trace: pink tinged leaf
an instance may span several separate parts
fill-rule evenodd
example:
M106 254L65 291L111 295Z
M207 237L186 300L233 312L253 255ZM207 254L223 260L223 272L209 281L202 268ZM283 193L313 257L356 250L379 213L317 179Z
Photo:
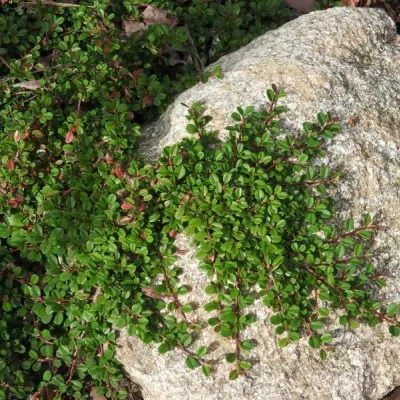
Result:
M8 160L7 163L7 169L10 170L14 170L15 168L15 164L13 160Z
M68 144L73 142L75 137L74 134L73 130L69 130L67 133L66 137L65 138L65 143L67 143Z
M121 209L125 211L127 211L133 207L133 205L129 203L125 202L121 205Z
M114 172L117 177L121 179L123 178L124 174L123 169L122 171L121 167L117 167Z
M19 202L18 201L14 199L10 199L9 201L8 199L8 204L9 204L11 208L17 208L19 204Z
M137 207L137 211L140 213L145 211L146 207L146 204L142 203L144 204L141 204Z
M153 100L153 98L149 95L145 95L147 96L144 96L143 100L144 104L148 105L152 104Z

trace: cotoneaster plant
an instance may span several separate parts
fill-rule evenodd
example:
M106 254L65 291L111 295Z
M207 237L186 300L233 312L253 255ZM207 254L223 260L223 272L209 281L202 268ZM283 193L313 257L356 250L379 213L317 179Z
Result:
M339 324L354 329L362 322L373 326L385 320L392 335L399 336L398 305L392 304L385 309L367 293L367 286L385 284L370 261L371 255L367 249L377 228L367 214L357 227L349 218L341 229L333 223L334 209L326 189L340 177L313 161L324 155L323 147L341 127L327 114L318 114L316 123L305 123L303 135L283 135L277 119L285 110L276 104L283 93L274 88L267 91L269 102L267 109L239 108L232 116L235 125L228 127L229 137L225 143L218 142L214 131L206 129L211 117L201 115L204 109L198 102L189 108L187 129L191 136L164 150L159 160L151 166L130 154L126 159L121 151L117 160L96 158L100 150L83 135L77 135L72 143L51 146L51 154L32 154L36 139L29 135L2 137L1 196L0 250L2 254L0 274L0 399L16 398L49 399L88 398L91 389L112 399L125 398L126 392L117 389L124 372L114 357L118 330L123 328L147 343L156 343L161 354L176 348L184 354L188 368L200 367L206 376L212 374L212 364L206 346L195 346L196 332L202 328L195 323L195 311L181 299L190 290L180 278L181 271L175 264L177 253L173 240L180 231L193 238L202 271L210 278L204 294L211 297L204 308L211 314L208 322L223 338L232 339L234 352L226 354L226 362L233 364L229 379L236 379L252 367L248 353L256 343L243 337L243 331L256 320L246 309L259 297L273 312L270 321L276 328L280 346L286 346L306 335L311 347L319 350L322 360L327 357L332 338L325 325L328 318L339 314ZM37 171L34 175L26 168L37 163ZM51 160L52 168L46 168L46 160Z

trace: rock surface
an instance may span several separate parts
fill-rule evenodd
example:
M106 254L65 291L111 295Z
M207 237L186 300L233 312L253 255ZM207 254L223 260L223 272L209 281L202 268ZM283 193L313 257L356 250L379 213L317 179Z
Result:
M313 120L317 112L330 110L344 124L344 129L330 145L326 161L345 173L334 195L341 218L352 215L356 218L367 211L376 216L380 229L375 242L376 262L384 270L388 285L375 295L387 302L400 302L400 46L393 23L383 10L336 8L327 11L311 13L257 39L244 48L220 59L225 78L198 85L179 96L160 120L147 128L142 150L150 160L156 158L164 146L177 142L185 135L186 111L181 103L205 102L208 114L213 115L212 128L221 130L230 123L229 115L239 105L263 106L266 102L264 91L274 83L288 94L283 103L289 108L282 123L288 128L296 132L305 120ZM400 384L400 340L387 334L387 327L365 328L353 331L335 328L335 346L325 362L320 361L318 353L308 347L306 339L280 350L277 345L277 338L268 321L268 310L260 304L254 304L254 311L259 319L246 332L247 337L257 339L258 345L250 354L255 365L248 375L232 382L227 380L227 366L222 362L211 379L203 377L199 371L189 371L184 364L184 355L178 350L160 356L156 349L122 333L118 355L130 377L142 387L145 400L322 400L379 400ZM182 280L193 287L186 300L199 304L197 315L200 321L209 317L201 309L208 300L202 292L208 281L198 267L187 239L179 237L177 248L190 250L178 260L184 271ZM232 348L231 340L222 340L206 328L195 347L212 344L212 355L216 360Z

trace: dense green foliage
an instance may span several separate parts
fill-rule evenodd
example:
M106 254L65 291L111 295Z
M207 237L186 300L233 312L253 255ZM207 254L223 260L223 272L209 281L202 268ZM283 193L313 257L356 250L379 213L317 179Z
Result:
M232 116L235 123L225 144L218 143L199 104L189 107L191 137L167 149L154 165L145 164L136 153L141 124L162 112L175 94L199 80L221 75L218 69L205 74L203 68L209 61L250 41L253 37L286 21L290 11L279 1L150 1L157 23L150 24L146 4L129 1L89 1L64 7L46 4L2 0L0 12L0 399L51 398L88 398L92 386L111 399L124 398L124 392L116 388L124 373L115 359L117 330L125 327L147 343L157 342L161 353L177 348L185 354L188 368L200 366L205 376L211 373L206 347L190 350L198 326L191 322L192 308L180 299L189 289L179 280L180 270L173 265L177 255L173 242L178 232L185 232L194 239L203 271L209 276L207 311L211 312L209 324L224 337L232 338L236 351L225 358L235 364L230 376L232 380L252 366L241 351L250 351L255 343L242 339L241 333L255 318L245 310L258 297L275 312L270 323L275 324L281 347L308 334L310 343L325 358L332 338L323 325L331 309L341 309L340 323L355 329L362 320L372 325L387 320L392 334L399 335L393 304L384 312L380 303L372 301L364 288L367 283L385 284L376 274L364 246L370 242L374 228L367 216L357 229L349 219L344 230L336 229L330 221L333 210L324 188L336 180L326 166L316 167L312 162L323 154L322 146L339 128L328 115L318 114L318 124L305 124L303 137L281 136L276 117L285 110L275 104L283 93L269 89L269 110L240 109ZM148 23L147 28L127 35L126 21Z
M6 77L0 81L0 90L3 94L0 101L6 131L19 130L22 134L26 129L47 130L46 136L52 135L61 140L69 130L76 125L93 135L96 130L102 136L105 123L115 125L121 135L130 128L132 121L140 123L161 111L172 96L195 82L204 65L225 53L244 45L256 36L289 20L290 12L279 0L260 0L228 2L194 0L190 1L152 1L137 4L133 1L117 1L97 0L80 2L80 7L63 8L26 2L11 1L1 6L0 23L0 57L0 73ZM155 7L150 10L152 15L145 20L148 24L146 29L128 35L128 22L143 20L147 3ZM11 84L37 80L42 89L31 93ZM162 20L158 6L169 12L166 23L152 23ZM85 110L81 119L77 114L77 110Z
M232 114L235 125L229 127L230 137L226 143L217 144L214 132L205 129L210 117L201 117L201 104L194 104L188 111L192 123L186 128L194 136L165 149L158 162L152 165L135 160L123 168L121 177L108 173L93 175L74 168L74 185L65 191L60 186L39 185L40 178L14 193L24 197L18 207L4 208L4 221L0 233L13 252L17 251L19 264L8 255L7 247L3 247L1 296L3 301L1 338L4 344L1 354L3 397L8 392L17 398L24 398L28 392L43 394L50 388L55 393L85 398L91 384L112 398L120 398L125 393L114 391L122 372L114 359L116 336L115 329L127 327L129 333L138 336L146 343L158 342L160 354L178 347L187 355L186 363L189 368L201 367L205 375L212 373L205 346L190 351L195 332L201 328L190 320L191 306L181 302L180 297L189 290L179 279L180 271L174 264L177 254L173 242L178 232L187 232L197 246L201 267L211 280L205 292L213 298L204 308L213 314L208 321L221 336L234 340L236 351L226 355L226 361L235 364L229 379L234 379L252 366L241 352L251 350L255 344L250 340L241 340L241 332L256 319L245 308L259 298L275 312L269 321L276 326L276 333L285 336L278 342L283 347L307 334L311 347L320 349L321 358L326 357L332 335L323 327L332 309L341 309L340 324L355 328L364 320L372 327L383 320L389 321L391 334L399 335L396 319L397 305L391 305L384 314L381 304L371 299L364 287L368 283L384 284L369 261L363 244L371 239L374 227L367 215L360 227L354 228L352 219L346 221L344 230L338 230L331 224L332 206L325 194L327 186L337 179L326 166L314 166L313 161L323 154L322 146L339 128L328 115L318 114L318 124L304 123L304 136L282 136L276 117L285 110L275 102L284 94L269 90L270 109L256 112L250 107Z

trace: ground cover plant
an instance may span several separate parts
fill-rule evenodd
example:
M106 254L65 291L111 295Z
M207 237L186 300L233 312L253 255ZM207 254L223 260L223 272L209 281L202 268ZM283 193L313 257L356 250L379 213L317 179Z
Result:
M124 328L147 343L158 343L160 354L176 348L185 355L188 368L199 367L206 376L212 373L211 355L205 347L196 348L192 345L198 329L191 306L180 299L189 290L179 278L180 270L173 266L178 253L173 244L178 231L193 237L203 271L210 277L206 310L210 312L209 324L224 337L232 339L235 351L226 355L225 361L232 364L231 380L251 369L247 354L255 343L242 337L242 332L255 318L245 310L258 297L275 312L270 322L274 324L282 347L307 335L310 344L325 358L331 347L331 337L324 325L333 308L341 310L340 323L354 329L361 321L372 325L385 320L392 334L398 336L397 305L384 306L368 297L365 284L385 284L371 264L367 248L376 227L367 216L356 228L350 219L343 230L330 222L334 209L324 190L337 179L326 166L316 167L312 162L323 153L323 145L339 128L329 115L319 114L317 124L305 124L303 137L281 136L277 119L284 110L276 103L282 95L276 88L268 91L269 104L267 110L237 109L229 141L222 145L207 128L208 117L202 115L201 104L190 105L188 130L193 136L165 150L157 164L145 164L136 152L141 125L163 111L176 93L200 80L222 76L218 68L206 73L204 67L219 56L235 49L289 19L289 10L280 1L154 1L138 4L131 1L95 1L66 3L1 0L0 11L0 399L84 399L94 390L114 400L127 394L117 388L124 372L114 357L118 329Z
M275 104L283 94L276 89L268 91L269 107L259 112L250 107L234 112L229 141L221 144L206 126L210 118L203 115L200 103L190 107L188 131L193 136L165 149L155 165L145 164L137 159L121 167L121 174L112 174L112 165L93 174L75 161L80 149L78 140L64 150L60 165L67 180L55 179L52 173L25 176L17 167L7 172L9 187L15 187L2 207L3 222L0 228L2 240L1 299L1 398L26 398L29 392L36 398L87 398L91 387L111 398L124 398L125 392L116 390L123 373L114 356L118 329L124 328L147 343L158 343L160 354L177 348L185 355L188 368L200 367L206 376L212 374L212 362L205 346L193 347L194 336L200 328L195 322L191 306L180 299L189 289L179 278L180 270L173 265L177 255L174 242L177 232L183 232L192 237L204 272L209 276L210 284L204 291L211 297L205 308L210 314L209 324L223 337L232 339L236 351L226 354L226 361L233 365L229 378L235 379L252 367L247 354L254 346L253 340L242 340L242 332L256 319L245 309L259 297L274 312L270 322L276 326L280 346L285 346L307 335L310 346L319 350L323 360L331 348L332 337L324 325L332 310L340 310L339 323L355 330L362 321L372 326L386 320L392 335L400 333L395 315L399 307L393 303L386 308L369 296L366 285L385 285L369 259L368 244L376 227L367 215L356 228L352 219L347 220L343 229L331 223L333 208L325 189L339 178L325 166L314 166L315 159L323 154L324 145L340 128L328 114L320 113L316 124L305 123L303 136L282 136L277 119L285 109ZM21 141L10 136L9 141L18 147ZM19 195L17 208L11 201Z

